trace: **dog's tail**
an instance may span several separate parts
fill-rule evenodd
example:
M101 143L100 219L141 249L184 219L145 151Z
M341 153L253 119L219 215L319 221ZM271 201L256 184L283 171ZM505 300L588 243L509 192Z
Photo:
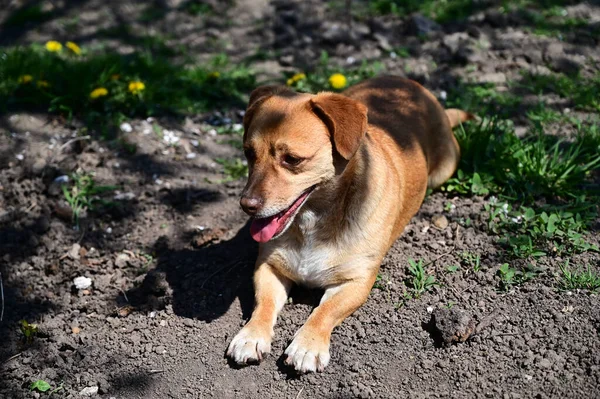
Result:
M445 110L447 116L450 122L451 127L453 128L459 125L464 122L471 120L476 119L476 115L463 111L463 110L451 108Z

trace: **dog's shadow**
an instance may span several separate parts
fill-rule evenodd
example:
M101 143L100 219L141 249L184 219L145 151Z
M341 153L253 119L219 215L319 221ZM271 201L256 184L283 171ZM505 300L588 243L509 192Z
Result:
M137 310L152 310L163 309L170 304L175 314L181 317L201 320L209 323L224 315L235 300L239 299L243 319L248 320L251 316L254 304L254 293L252 281L254 266L258 253L258 244L250 238L249 221L231 239L222 241L195 249L173 249L167 237L160 237L153 247L156 258L156 267L148 272L137 286L118 296L117 301L118 306L132 305ZM294 304L304 304L317 307L324 291L293 286L290 295ZM278 368L290 378L294 378L298 376L293 369L285 364L285 357L283 354L277 361ZM231 338L238 333L239 325L234 325L230 333ZM235 364L228 362L232 368L241 368Z
M244 319L251 315L253 304L252 274L259 247L250 237L248 221L232 238L194 249L187 248L179 249L172 248L168 238L163 236L158 239L154 245L153 251L156 258L156 267L146 274L140 284L117 298L118 305L133 305L136 309L143 310L161 309L170 304L175 314L185 318L191 318L211 322L226 313L234 301L239 297Z

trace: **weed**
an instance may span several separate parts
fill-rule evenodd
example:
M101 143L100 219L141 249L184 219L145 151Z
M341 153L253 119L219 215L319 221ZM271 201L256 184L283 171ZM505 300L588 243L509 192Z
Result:
M539 270L535 269L530 263L525 270L521 271L511 267L508 263L504 263L498 270L498 274L500 278L500 287L502 291L507 291L513 286L522 284L534 278L539 274Z
M36 390L40 392L45 392L51 389L51 388L50 384L43 380L36 380L29 386L30 391L32 391Z
M29 323L25 320L21 320L20 323L20 329L24 336L27 343L31 343L38 332L38 325L36 324L31 324Z
M248 165L246 161L240 158L228 159L218 158L214 160L219 164L223 166L223 171L226 177L222 182L237 180L241 178L247 177L248 173Z
M408 259L408 270L410 277L407 281L407 286L412 289L412 295L414 298L418 298L424 293L429 290L434 286L438 284L435 280L434 276L427 274L424 268L422 260L417 263L412 259Z
M512 256L519 258L538 257L550 254L569 254L590 251L599 251L598 247L585 241L583 233L593 221L596 215L594 203L586 202L585 197L581 197L568 206L570 210L555 206L546 206L539 210L522 206L515 210L508 204L502 204L492 201L484 206L489 215L488 227L494 232L502 235L500 242L506 246Z
M315 69L306 73L301 73L293 75L286 75L286 79L289 86L300 92L309 92L314 93L327 90L332 91L340 91L347 87L378 74L383 68L383 64L377 62L371 64L364 61L358 68L338 68L330 65L328 53L323 50L319 63ZM341 85L333 84L330 79L334 74L341 74L345 79L345 84Z
M592 291L598 291L600 288L600 275L591 269L589 265L585 269L581 268L574 269L569 266L569 261L567 260L563 266L560 266L561 274L558 281L560 289L567 290L584 289Z
M450 273L454 273L460 270L460 266L458 265L452 265L450 266L449 266L445 269Z
M243 64L232 66L225 55L216 57L206 65L191 67L173 63L164 58L156 57L148 53L136 53L125 56L114 54L89 54L85 57L66 56L62 53L50 53L38 44L27 47L0 50L0 97L7 99L0 104L0 112L23 109L45 109L70 117L80 117L89 125L105 126L107 120L114 125L128 117L140 116L145 117L157 114L180 114L200 112L229 105L243 105L246 93L255 86L254 74ZM26 82L21 78L26 75L32 78ZM131 86L131 82L144 84Z
M472 268L474 272L479 272L481 268L481 258L479 254L472 253L467 251L463 251L460 255L461 258L464 263L468 266Z
M105 185L98 186L95 181L92 175L88 174L76 174L71 175L75 184L71 187L70 191L66 186L62 186L64 197L71 208L73 213L73 220L76 225L78 225L81 212L87 210L93 210L97 202L106 205L110 203L100 200L99 195L104 193L114 191L117 187Z

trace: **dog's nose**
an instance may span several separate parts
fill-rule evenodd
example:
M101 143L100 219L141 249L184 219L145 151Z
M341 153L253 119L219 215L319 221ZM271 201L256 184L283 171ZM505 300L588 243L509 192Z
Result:
M263 200L257 197L254 197L243 195L240 200L240 204L242 208L245 212L251 216L254 216L258 211L262 205Z

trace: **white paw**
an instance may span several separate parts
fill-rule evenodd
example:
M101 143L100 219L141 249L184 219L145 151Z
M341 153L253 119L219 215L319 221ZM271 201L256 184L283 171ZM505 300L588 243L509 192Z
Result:
M328 364L330 359L329 348L329 339L324 339L316 335L311 336L310 334L300 331L285 351L286 358L285 363L290 366L294 367L297 372L301 373L316 372L314 371L322 372Z
M266 354L270 353L271 345L271 340L270 336L264 334L248 325L247 325L235 336L229 345L226 355L239 365L243 365L260 362Z

